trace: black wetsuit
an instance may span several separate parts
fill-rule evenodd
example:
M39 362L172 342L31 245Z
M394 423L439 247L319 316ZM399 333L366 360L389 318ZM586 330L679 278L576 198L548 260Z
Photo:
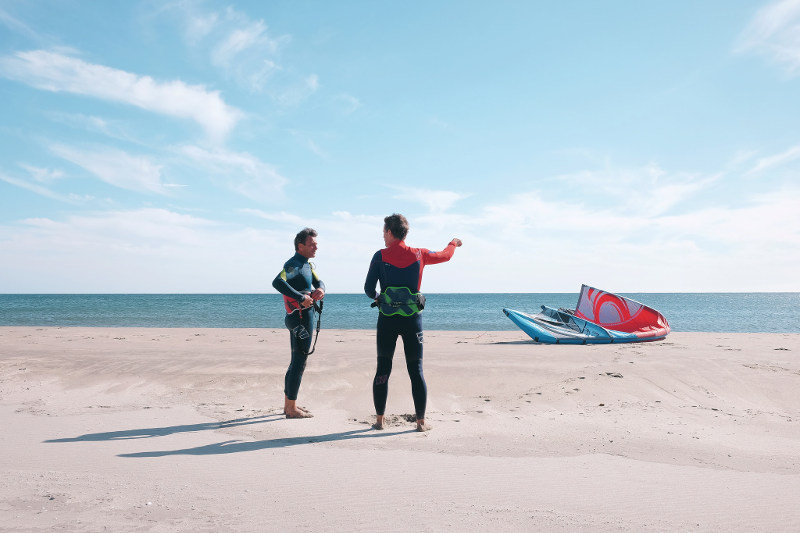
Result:
M412 385L412 393L417 419L424 419L427 400L427 389L422 367L423 347L423 332L421 315L417 313L410 316L395 315L388 316L381 313L378 317L377 328L377 368L373 383L373 399L377 415L384 415L388 393L388 383L398 336L402 337L407 369ZM456 247L453 241L442 252L432 252L426 249L410 248L402 241L397 241L388 247L375 253L372 259L365 283L364 289L367 296L374 299L378 296L375 289L379 281L382 293L388 287L405 287L414 293L419 292L424 265L448 261L452 256Z
M283 270L275 278L272 283L273 287L283 295L286 312L285 323L290 332L291 360L285 376L285 395L290 400L296 400L306 363L313 339L314 328L312 308L302 309L300 304L304 297L318 287L325 291L324 283L319 278L307 258L297 253L285 263Z

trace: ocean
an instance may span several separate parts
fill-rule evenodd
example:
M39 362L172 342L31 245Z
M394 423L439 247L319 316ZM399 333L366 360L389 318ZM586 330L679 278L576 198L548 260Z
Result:
M112 294L0 295L0 326L100 327L283 328L283 305L279 293L266 294ZM620 293L656 309L666 316L673 332L741 332L800 333L800 293ZM578 293L478 293L444 294L426 293L427 303L423 316L424 327L429 330L519 331L501 311L505 307L527 312L538 312L541 306L575 308ZM375 327L377 311L368 305L372 302L362 294L328 294L323 302L322 329L371 329Z

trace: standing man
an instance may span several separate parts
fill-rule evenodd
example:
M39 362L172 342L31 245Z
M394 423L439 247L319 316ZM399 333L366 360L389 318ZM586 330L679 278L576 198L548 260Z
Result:
M285 323L290 332L291 360L285 376L285 400L284 413L287 418L308 418L312 416L310 412L296 405L300 384L312 343L314 330L313 317L313 309L314 301L322 300L325 292L325 286L308 260L315 257L317 249L317 232L310 228L305 228L297 234L294 240L295 254L284 265L283 269L275 278L271 285L283 295L286 312Z
M384 417L388 391L388 381L392 368L392 361L398 336L402 337L407 369L412 383L412 393L416 414L417 431L428 431L432 427L425 423L427 391L422 368L423 344L423 333L421 315L425 300L419 292L424 265L441 263L450 260L456 248L462 246L462 241L455 237L442 252L432 252L423 248L411 248L404 242L409 230L408 220L402 214L393 214L384 218L383 236L386 247L374 254L367 275L364 288L366 295L376 300L373 306L379 307L377 327L377 369L373 384L373 397L377 418L373 428L384 429ZM380 282L381 294L376 293L375 287Z

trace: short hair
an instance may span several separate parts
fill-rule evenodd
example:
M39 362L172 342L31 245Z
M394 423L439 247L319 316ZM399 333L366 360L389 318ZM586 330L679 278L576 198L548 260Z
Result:
M295 251L298 251L298 244L305 244L308 237L317 237L318 233L314 229L306 227L296 234L294 241Z
M406 218L401 214L395 213L384 218L384 229L390 231L394 237L400 240L404 240L409 232L409 224Z

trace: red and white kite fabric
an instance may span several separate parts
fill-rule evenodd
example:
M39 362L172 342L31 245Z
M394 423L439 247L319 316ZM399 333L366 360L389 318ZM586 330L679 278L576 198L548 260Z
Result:
M665 317L659 312L636 301L588 286L583 284L575 312L575 316L609 329L634 334L638 337L642 338L666 336L670 331L670 327Z

